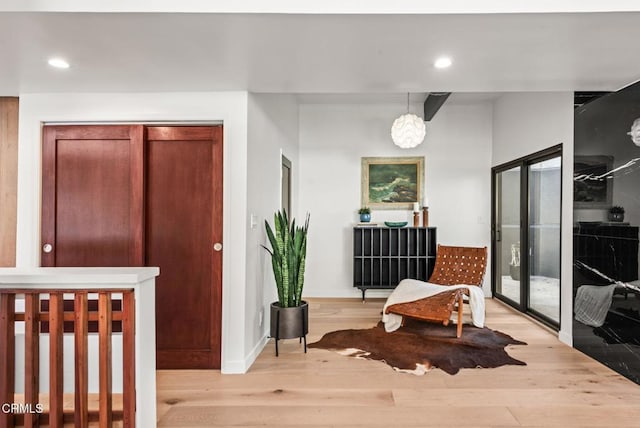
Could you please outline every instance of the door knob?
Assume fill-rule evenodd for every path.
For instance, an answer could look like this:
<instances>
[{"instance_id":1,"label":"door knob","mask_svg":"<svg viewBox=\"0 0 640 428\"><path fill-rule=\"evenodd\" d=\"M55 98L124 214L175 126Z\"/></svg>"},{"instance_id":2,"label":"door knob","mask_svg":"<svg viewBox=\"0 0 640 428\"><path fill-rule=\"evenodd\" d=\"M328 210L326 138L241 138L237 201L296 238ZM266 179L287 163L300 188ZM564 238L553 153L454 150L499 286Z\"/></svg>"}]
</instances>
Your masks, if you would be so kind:
<instances>
[{"instance_id":1,"label":"door knob","mask_svg":"<svg viewBox=\"0 0 640 428\"><path fill-rule=\"evenodd\" d=\"M221 243L215 243L213 247L214 250L218 252L222 250L222 246L223 247Z\"/></svg>"},{"instance_id":2,"label":"door knob","mask_svg":"<svg viewBox=\"0 0 640 428\"><path fill-rule=\"evenodd\" d=\"M47 243L43 245L43 252L46 253L51 253L53 246L51 244Z\"/></svg>"}]
</instances>

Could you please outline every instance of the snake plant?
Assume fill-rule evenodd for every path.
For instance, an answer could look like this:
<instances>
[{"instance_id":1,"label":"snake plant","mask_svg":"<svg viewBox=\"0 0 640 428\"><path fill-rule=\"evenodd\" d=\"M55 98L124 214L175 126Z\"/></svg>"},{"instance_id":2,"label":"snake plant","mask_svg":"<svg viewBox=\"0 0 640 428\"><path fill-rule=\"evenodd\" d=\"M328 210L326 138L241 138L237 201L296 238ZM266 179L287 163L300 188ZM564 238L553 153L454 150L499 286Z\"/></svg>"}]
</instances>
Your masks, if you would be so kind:
<instances>
[{"instance_id":1,"label":"snake plant","mask_svg":"<svg viewBox=\"0 0 640 428\"><path fill-rule=\"evenodd\" d=\"M303 226L296 226L295 218L290 223L285 210L274 213L274 230L265 219L265 225L267 236L271 245L271 249L263 246L271 255L272 264L278 295L279 307L291 307L300 306L301 302L304 279L306 256L307 235L309 223L309 213Z\"/></svg>"}]
</instances>

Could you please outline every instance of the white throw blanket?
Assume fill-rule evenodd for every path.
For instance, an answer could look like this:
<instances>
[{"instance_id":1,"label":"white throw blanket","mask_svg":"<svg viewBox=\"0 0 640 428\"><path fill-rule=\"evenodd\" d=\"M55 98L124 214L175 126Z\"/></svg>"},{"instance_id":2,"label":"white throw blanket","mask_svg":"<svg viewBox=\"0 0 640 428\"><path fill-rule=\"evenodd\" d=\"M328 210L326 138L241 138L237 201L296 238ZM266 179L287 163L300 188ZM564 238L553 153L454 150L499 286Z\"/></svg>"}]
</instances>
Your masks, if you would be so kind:
<instances>
[{"instance_id":1,"label":"white throw blanket","mask_svg":"<svg viewBox=\"0 0 640 428\"><path fill-rule=\"evenodd\" d=\"M609 310L612 304L612 298L617 284L614 283L607 286L585 285L578 287L574 302L575 319L580 322L588 326L599 327L603 325Z\"/></svg>"},{"instance_id":2,"label":"white throw blanket","mask_svg":"<svg viewBox=\"0 0 640 428\"><path fill-rule=\"evenodd\" d=\"M603 325L609 310L613 302L613 296L616 289L623 290L631 290L631 292L640 292L640 281L636 280L628 283L617 281L609 285L602 286L590 285L582 285L578 287L574 301L574 305L575 319L583 324L594 327L599 327Z\"/></svg>"},{"instance_id":3,"label":"white throw blanket","mask_svg":"<svg viewBox=\"0 0 640 428\"><path fill-rule=\"evenodd\" d=\"M445 291L460 288L465 288L469 290L469 303L473 325L480 328L484 327L485 310L484 293L481 287L470 285L461 285L445 286L412 279L403 279L389 296L384 306L382 320L385 325L385 331L390 332L397 330L402 325L402 316L392 313L386 314L386 307L394 304L411 302L432 296Z\"/></svg>"}]
</instances>

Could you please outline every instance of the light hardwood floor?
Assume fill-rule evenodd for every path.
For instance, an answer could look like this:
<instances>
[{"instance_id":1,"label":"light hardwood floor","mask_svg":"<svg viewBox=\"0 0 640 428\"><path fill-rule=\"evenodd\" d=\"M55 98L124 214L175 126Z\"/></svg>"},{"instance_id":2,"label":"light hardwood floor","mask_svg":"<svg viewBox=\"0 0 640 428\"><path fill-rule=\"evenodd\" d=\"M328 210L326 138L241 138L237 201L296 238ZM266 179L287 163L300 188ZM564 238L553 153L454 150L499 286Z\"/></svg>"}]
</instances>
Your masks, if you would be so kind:
<instances>
[{"instance_id":1,"label":"light hardwood floor","mask_svg":"<svg viewBox=\"0 0 640 428\"><path fill-rule=\"evenodd\" d=\"M475 427L612 427L623 428L640 427L640 387L583 354L559 342L555 334L493 300L487 300L487 326L527 342L528 346L510 346L507 351L515 358L525 361L528 366L509 366L493 369L463 369L454 377L435 368L423 376L398 373L383 363L346 357L330 351L311 348L305 356L297 340L281 341L280 357L275 358L273 341L269 342L246 375L223 375L216 371L158 371L158 425L164 427L220 427L225 426L310 427L443 427L452 426ZM379 320L383 299L368 299L365 304L356 299L310 299L310 342L319 339L323 333L339 329L371 327Z\"/></svg>"}]
</instances>

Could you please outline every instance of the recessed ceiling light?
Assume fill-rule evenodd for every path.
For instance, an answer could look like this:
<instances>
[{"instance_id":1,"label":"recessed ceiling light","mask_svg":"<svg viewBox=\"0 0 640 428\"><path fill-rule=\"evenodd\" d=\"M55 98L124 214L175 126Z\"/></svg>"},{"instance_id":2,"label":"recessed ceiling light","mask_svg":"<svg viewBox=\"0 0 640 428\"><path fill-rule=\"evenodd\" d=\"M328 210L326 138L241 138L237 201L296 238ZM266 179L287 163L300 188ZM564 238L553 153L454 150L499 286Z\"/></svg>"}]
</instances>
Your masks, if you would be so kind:
<instances>
[{"instance_id":1,"label":"recessed ceiling light","mask_svg":"<svg viewBox=\"0 0 640 428\"><path fill-rule=\"evenodd\" d=\"M435 61L434 66L436 68L442 69L450 67L452 63L451 59L447 57L443 57L439 58Z\"/></svg>"},{"instance_id":2,"label":"recessed ceiling light","mask_svg":"<svg viewBox=\"0 0 640 428\"><path fill-rule=\"evenodd\" d=\"M53 67L61 69L66 69L70 66L68 62L63 59L59 58L52 58L48 60L48 64Z\"/></svg>"}]
</instances>

